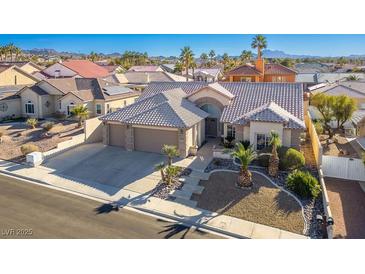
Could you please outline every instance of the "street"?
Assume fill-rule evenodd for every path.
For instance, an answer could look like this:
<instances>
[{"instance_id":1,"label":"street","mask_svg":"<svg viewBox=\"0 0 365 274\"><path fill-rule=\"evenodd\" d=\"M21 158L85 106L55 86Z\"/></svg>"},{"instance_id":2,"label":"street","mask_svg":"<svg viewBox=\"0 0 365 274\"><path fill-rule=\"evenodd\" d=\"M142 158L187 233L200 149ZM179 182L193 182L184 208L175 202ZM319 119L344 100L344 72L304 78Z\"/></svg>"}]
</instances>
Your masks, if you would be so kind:
<instances>
[{"instance_id":1,"label":"street","mask_svg":"<svg viewBox=\"0 0 365 274\"><path fill-rule=\"evenodd\" d=\"M222 238L216 235L193 229L177 224L130 211L122 208L117 211L108 204L102 204L92 200L59 191L9 178L0 175L0 239L11 238L33 239L48 238L58 238L62 239L69 238L114 238L137 239L172 238L203 239L213 239Z\"/></svg>"}]
</instances>

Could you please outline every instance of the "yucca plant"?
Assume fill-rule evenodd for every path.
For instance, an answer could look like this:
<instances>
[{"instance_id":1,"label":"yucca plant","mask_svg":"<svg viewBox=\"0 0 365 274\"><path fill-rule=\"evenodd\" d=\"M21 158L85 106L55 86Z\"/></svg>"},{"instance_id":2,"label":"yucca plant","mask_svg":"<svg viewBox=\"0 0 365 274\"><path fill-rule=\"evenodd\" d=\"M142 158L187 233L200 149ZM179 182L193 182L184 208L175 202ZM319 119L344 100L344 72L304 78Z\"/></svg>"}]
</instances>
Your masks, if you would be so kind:
<instances>
[{"instance_id":1,"label":"yucca plant","mask_svg":"<svg viewBox=\"0 0 365 274\"><path fill-rule=\"evenodd\" d=\"M277 151L278 147L282 146L281 145L281 141L279 135L276 131L271 131L270 134L270 141L269 143L272 147L272 152L269 159L269 164L268 169L270 177L271 176L277 176L278 171L279 167L279 162L280 160Z\"/></svg>"},{"instance_id":2,"label":"yucca plant","mask_svg":"<svg viewBox=\"0 0 365 274\"><path fill-rule=\"evenodd\" d=\"M32 128L33 129L35 129L36 125L37 127L38 121L36 118L28 118L26 122L26 124Z\"/></svg>"}]
</instances>

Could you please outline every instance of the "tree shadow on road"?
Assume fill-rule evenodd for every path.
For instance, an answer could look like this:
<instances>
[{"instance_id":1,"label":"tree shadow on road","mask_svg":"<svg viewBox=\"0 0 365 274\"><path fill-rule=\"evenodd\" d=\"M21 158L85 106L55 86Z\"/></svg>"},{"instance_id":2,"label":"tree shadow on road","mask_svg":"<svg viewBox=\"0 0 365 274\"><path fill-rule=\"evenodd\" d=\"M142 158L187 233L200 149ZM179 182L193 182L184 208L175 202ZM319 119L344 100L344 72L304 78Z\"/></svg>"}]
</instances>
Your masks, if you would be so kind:
<instances>
[{"instance_id":1,"label":"tree shadow on road","mask_svg":"<svg viewBox=\"0 0 365 274\"><path fill-rule=\"evenodd\" d=\"M107 214L113 211L117 211L119 210L119 206L114 204L115 203L105 203L98 207L93 210L97 213L95 214Z\"/></svg>"}]
</instances>

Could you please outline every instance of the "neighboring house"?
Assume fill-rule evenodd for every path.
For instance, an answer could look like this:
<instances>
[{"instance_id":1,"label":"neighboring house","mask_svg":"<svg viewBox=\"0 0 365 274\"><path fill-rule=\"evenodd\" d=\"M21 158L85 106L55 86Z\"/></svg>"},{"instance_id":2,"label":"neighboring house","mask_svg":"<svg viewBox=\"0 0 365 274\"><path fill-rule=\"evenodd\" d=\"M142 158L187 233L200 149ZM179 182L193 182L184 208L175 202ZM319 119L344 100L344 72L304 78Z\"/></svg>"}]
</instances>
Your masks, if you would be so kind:
<instances>
[{"instance_id":1,"label":"neighboring house","mask_svg":"<svg viewBox=\"0 0 365 274\"><path fill-rule=\"evenodd\" d=\"M2 61L1 63L0 61L0 66L5 65L12 66L12 65L16 66L20 68L24 71L30 74L33 74L37 72L41 71L45 68L32 62L22 61L6 62Z\"/></svg>"},{"instance_id":2,"label":"neighboring house","mask_svg":"<svg viewBox=\"0 0 365 274\"><path fill-rule=\"evenodd\" d=\"M92 62L87 60L66 60L68 61L60 62L56 63L41 71L40 73L44 75L47 78L72 78L76 77L83 78L91 78L106 77L110 74L107 69Z\"/></svg>"},{"instance_id":3,"label":"neighboring house","mask_svg":"<svg viewBox=\"0 0 365 274\"><path fill-rule=\"evenodd\" d=\"M188 70L188 76L189 78L194 80L195 81L214 82L217 82L223 75L222 70L221 68L197 68L193 70L191 69ZM186 75L184 70L182 75L185 77Z\"/></svg>"},{"instance_id":4,"label":"neighboring house","mask_svg":"<svg viewBox=\"0 0 365 274\"><path fill-rule=\"evenodd\" d=\"M53 79L43 80L38 83L31 86L26 86L11 95L0 99L0 105L5 109L11 110L11 113L0 110L0 117L2 118L10 116L15 117L27 117L44 118L52 116L56 114L63 114L69 117L73 108L78 105L83 105L88 108L90 117L99 116L126 106L133 103L138 97L140 93L129 89L125 87L96 78L65 78L61 79Z\"/></svg>"},{"instance_id":5,"label":"neighboring house","mask_svg":"<svg viewBox=\"0 0 365 274\"><path fill-rule=\"evenodd\" d=\"M137 72L160 72L165 71L160 67L162 66L154 65L144 65L142 66L132 66L132 67L128 69L128 71Z\"/></svg>"},{"instance_id":6,"label":"neighboring house","mask_svg":"<svg viewBox=\"0 0 365 274\"><path fill-rule=\"evenodd\" d=\"M104 68L108 71L109 75L117 74L122 73L126 72L125 71L125 69L120 65L99 65Z\"/></svg>"},{"instance_id":7,"label":"neighboring house","mask_svg":"<svg viewBox=\"0 0 365 274\"><path fill-rule=\"evenodd\" d=\"M333 66L321 63L297 63L294 68L297 72L298 74L307 73L328 73L332 71L333 70Z\"/></svg>"},{"instance_id":8,"label":"neighboring house","mask_svg":"<svg viewBox=\"0 0 365 274\"><path fill-rule=\"evenodd\" d=\"M308 85L309 86L318 84L323 83L334 83L337 81L345 81L347 77L351 76L355 76L362 80L365 80L365 73L338 73L334 72L332 73L300 73L296 75L295 82L303 83Z\"/></svg>"},{"instance_id":9,"label":"neighboring house","mask_svg":"<svg viewBox=\"0 0 365 274\"><path fill-rule=\"evenodd\" d=\"M19 91L26 86L20 85L13 85L11 86L6 86L0 87L0 120L9 119L7 120L16 118L20 116L20 107L21 109L19 97L15 94Z\"/></svg>"},{"instance_id":10,"label":"neighboring house","mask_svg":"<svg viewBox=\"0 0 365 274\"><path fill-rule=\"evenodd\" d=\"M38 82L40 79L30 73L27 72L21 68L15 65L5 64L0 64L0 86L21 85L31 85Z\"/></svg>"},{"instance_id":11,"label":"neighboring house","mask_svg":"<svg viewBox=\"0 0 365 274\"><path fill-rule=\"evenodd\" d=\"M237 83L217 82L208 84L203 82L156 82L148 85L137 102L118 111L105 115L100 118L103 122L103 142L108 145L123 147L129 150L135 150L160 153L163 145L167 144L177 146L182 157L186 157L192 147L201 146L208 137L224 137L231 136L237 141L249 140L255 149L261 149L269 145L269 135L271 130L277 131L284 146L299 148L300 135L305 129L304 120L303 89L301 84L291 83Z\"/></svg>"},{"instance_id":12,"label":"neighboring house","mask_svg":"<svg viewBox=\"0 0 365 274\"><path fill-rule=\"evenodd\" d=\"M230 82L295 82L296 71L294 70L279 64L269 63L265 63L264 59L257 59L254 65L248 64L242 65L233 69L226 74L226 80Z\"/></svg>"},{"instance_id":13,"label":"neighboring house","mask_svg":"<svg viewBox=\"0 0 365 274\"><path fill-rule=\"evenodd\" d=\"M161 67L164 71L171 73L174 73L175 71L175 66L177 65L173 64L162 64Z\"/></svg>"}]
</instances>

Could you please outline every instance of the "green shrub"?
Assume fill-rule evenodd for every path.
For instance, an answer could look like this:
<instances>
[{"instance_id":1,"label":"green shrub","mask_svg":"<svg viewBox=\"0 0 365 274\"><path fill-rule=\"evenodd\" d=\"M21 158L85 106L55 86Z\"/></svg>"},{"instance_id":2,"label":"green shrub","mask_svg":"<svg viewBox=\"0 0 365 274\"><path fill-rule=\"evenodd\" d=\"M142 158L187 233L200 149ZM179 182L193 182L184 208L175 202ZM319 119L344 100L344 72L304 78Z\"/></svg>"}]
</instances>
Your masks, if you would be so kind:
<instances>
[{"instance_id":1,"label":"green shrub","mask_svg":"<svg viewBox=\"0 0 365 274\"><path fill-rule=\"evenodd\" d=\"M303 154L299 151L293 148L289 148L285 153L282 160L282 169L286 170L290 170L297 169L303 167L305 163L305 159Z\"/></svg>"},{"instance_id":2,"label":"green shrub","mask_svg":"<svg viewBox=\"0 0 365 274\"><path fill-rule=\"evenodd\" d=\"M54 124L53 122L45 122L42 126L44 130L48 132L49 131L53 128Z\"/></svg>"},{"instance_id":3,"label":"green shrub","mask_svg":"<svg viewBox=\"0 0 365 274\"><path fill-rule=\"evenodd\" d=\"M321 191L321 187L317 179L314 177L308 172L307 172L296 170L289 174L286 181L288 188L301 197L304 198L318 197Z\"/></svg>"},{"instance_id":4,"label":"green shrub","mask_svg":"<svg viewBox=\"0 0 365 274\"><path fill-rule=\"evenodd\" d=\"M20 148L23 155L26 155L33 152L38 151L39 151L39 147L33 144L25 144L20 147Z\"/></svg>"},{"instance_id":5,"label":"green shrub","mask_svg":"<svg viewBox=\"0 0 365 274\"><path fill-rule=\"evenodd\" d=\"M259 155L257 159L259 165L264 167L268 167L270 155L272 151L271 145L259 151ZM285 170L283 161L286 151L290 148L282 146L277 149L279 160L279 167L281 170ZM265 155L262 155L263 152ZM268 154L265 153L270 153Z\"/></svg>"},{"instance_id":6,"label":"green shrub","mask_svg":"<svg viewBox=\"0 0 365 274\"><path fill-rule=\"evenodd\" d=\"M26 122L26 124L32 128L33 129L37 126L38 122L38 120L34 118L28 118Z\"/></svg>"}]
</instances>

